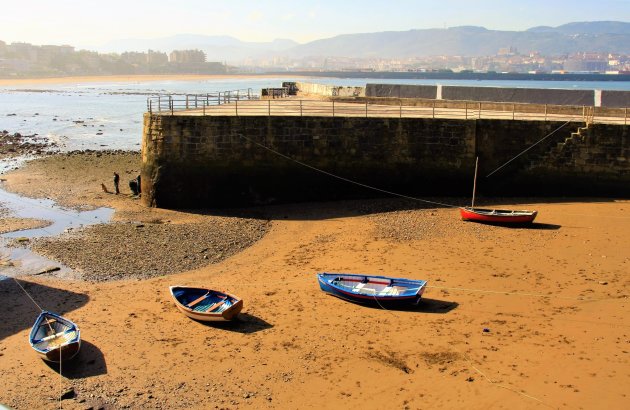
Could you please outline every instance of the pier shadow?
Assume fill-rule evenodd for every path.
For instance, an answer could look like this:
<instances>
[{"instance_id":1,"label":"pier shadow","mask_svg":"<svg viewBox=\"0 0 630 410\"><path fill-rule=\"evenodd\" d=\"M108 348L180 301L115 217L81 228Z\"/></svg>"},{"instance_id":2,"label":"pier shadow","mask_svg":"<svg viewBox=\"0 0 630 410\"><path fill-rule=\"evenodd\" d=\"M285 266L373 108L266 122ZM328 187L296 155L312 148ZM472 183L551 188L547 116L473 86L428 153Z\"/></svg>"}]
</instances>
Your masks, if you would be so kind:
<instances>
[{"instance_id":1,"label":"pier shadow","mask_svg":"<svg viewBox=\"0 0 630 410\"><path fill-rule=\"evenodd\" d=\"M75 358L66 362L62 363L62 376L69 379L81 379L100 375L107 374L107 367L104 356L100 350L92 343L82 340L80 351ZM59 364L42 360L49 368L59 374Z\"/></svg>"},{"instance_id":2,"label":"pier shadow","mask_svg":"<svg viewBox=\"0 0 630 410\"><path fill-rule=\"evenodd\" d=\"M419 201L409 199L374 197L333 201L281 203L247 207L188 209L180 209L183 212L200 215L272 220L322 220L403 211L442 209L452 209L455 214L453 218L459 219L458 208L470 205L470 198L460 197L447 197L421 196ZM560 197L556 198L544 197L489 197L478 199L475 203L477 207L500 207L522 209L524 203L532 203L549 204L571 202L583 203L606 202L613 202L617 198L583 197ZM535 229L554 229L555 225L535 224Z\"/></svg>"},{"instance_id":3,"label":"pier shadow","mask_svg":"<svg viewBox=\"0 0 630 410\"><path fill-rule=\"evenodd\" d=\"M250 334L272 328L273 325L258 317L247 313L240 313L233 321L213 322L206 322L196 321L204 326L244 334Z\"/></svg>"},{"instance_id":4,"label":"pier shadow","mask_svg":"<svg viewBox=\"0 0 630 410\"><path fill-rule=\"evenodd\" d=\"M0 312L3 312L3 319L0 323L0 341L15 334L32 327L40 311L36 305L18 285L13 278L0 279ZM23 280L17 279L21 285L42 309L51 311L62 316L86 304L90 300L87 295L62 289L54 288ZM28 347L28 340L24 341Z\"/></svg>"}]
</instances>

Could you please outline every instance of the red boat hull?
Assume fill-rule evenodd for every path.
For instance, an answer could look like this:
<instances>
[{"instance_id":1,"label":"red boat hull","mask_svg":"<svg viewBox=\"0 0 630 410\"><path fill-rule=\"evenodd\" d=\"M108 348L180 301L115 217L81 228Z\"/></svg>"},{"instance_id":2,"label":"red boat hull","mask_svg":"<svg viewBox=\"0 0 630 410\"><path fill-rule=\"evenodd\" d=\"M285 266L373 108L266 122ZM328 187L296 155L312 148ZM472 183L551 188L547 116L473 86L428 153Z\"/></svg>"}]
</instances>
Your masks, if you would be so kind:
<instances>
[{"instance_id":1,"label":"red boat hull","mask_svg":"<svg viewBox=\"0 0 630 410\"><path fill-rule=\"evenodd\" d=\"M460 208L460 214L463 221L472 221L499 224L523 224L532 223L537 215L537 211L517 210L485 209L465 207L466 208Z\"/></svg>"}]
</instances>

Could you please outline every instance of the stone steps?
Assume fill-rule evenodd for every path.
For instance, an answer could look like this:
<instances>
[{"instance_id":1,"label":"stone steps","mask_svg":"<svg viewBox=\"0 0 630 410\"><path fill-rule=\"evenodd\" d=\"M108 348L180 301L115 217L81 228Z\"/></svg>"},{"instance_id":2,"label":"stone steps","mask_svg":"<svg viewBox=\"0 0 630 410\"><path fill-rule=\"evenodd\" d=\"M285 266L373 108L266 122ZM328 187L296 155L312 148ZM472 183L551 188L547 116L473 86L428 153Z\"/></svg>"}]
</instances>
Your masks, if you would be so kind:
<instances>
[{"instance_id":1,"label":"stone steps","mask_svg":"<svg viewBox=\"0 0 630 410\"><path fill-rule=\"evenodd\" d=\"M533 159L530 163L530 168L534 168L542 166L546 164L553 163L559 160L565 160L572 157L576 151L578 151L580 146L585 143L590 132L590 127L588 123L585 127L580 127L562 142L557 143L548 153Z\"/></svg>"}]
</instances>

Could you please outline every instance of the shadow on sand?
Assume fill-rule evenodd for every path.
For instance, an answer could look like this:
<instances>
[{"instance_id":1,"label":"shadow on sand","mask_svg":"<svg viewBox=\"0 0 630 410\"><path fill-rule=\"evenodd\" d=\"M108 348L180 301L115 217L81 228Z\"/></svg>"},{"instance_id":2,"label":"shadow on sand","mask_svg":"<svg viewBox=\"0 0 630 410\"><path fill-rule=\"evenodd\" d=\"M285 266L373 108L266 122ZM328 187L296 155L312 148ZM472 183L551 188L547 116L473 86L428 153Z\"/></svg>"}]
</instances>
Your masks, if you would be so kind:
<instances>
[{"instance_id":1,"label":"shadow on sand","mask_svg":"<svg viewBox=\"0 0 630 410\"><path fill-rule=\"evenodd\" d=\"M18 285L13 278L0 280L0 312L3 312L3 319L0 323L0 341L10 336L32 327L40 311L36 305ZM89 300L88 295L72 292L64 289L54 288L18 279L21 285L42 309L51 311L63 316L72 311L86 304ZM23 340L28 347L28 339ZM78 323L79 329L82 324Z\"/></svg>"},{"instance_id":2,"label":"shadow on sand","mask_svg":"<svg viewBox=\"0 0 630 410\"><path fill-rule=\"evenodd\" d=\"M460 197L431 197L427 196L414 200L399 198L372 198L352 199L333 201L282 203L259 206L209 209L184 209L180 211L201 215L221 216L271 220L319 220L368 215L390 212L438 209L452 209L454 213L453 218L459 219L458 207L469 205L471 199ZM495 207L500 206L508 208L513 207L521 208L523 203L546 203L550 204L567 202L567 198L537 197L494 197L478 199L476 206ZM583 203L598 202L609 202L615 200L611 198L596 198L574 197L570 201ZM532 224L539 229L555 229L542 227L548 224Z\"/></svg>"},{"instance_id":3,"label":"shadow on sand","mask_svg":"<svg viewBox=\"0 0 630 410\"><path fill-rule=\"evenodd\" d=\"M62 375L69 379L80 379L99 375L107 374L107 368L104 356L100 350L96 346L89 342L82 340L81 349L75 358L65 363L62 363ZM48 367L58 373L59 373L59 364L45 361L42 360Z\"/></svg>"},{"instance_id":4,"label":"shadow on sand","mask_svg":"<svg viewBox=\"0 0 630 410\"><path fill-rule=\"evenodd\" d=\"M245 334L249 334L272 328L273 325L258 317L247 313L240 313L235 320L219 322L206 322L196 321L204 326Z\"/></svg>"},{"instance_id":5,"label":"shadow on sand","mask_svg":"<svg viewBox=\"0 0 630 410\"><path fill-rule=\"evenodd\" d=\"M419 305L391 305L380 303L358 303L340 298L336 298L342 301L356 305L376 310L381 310L398 311L416 313L446 314L460 305L456 302L425 298L420 299Z\"/></svg>"},{"instance_id":6,"label":"shadow on sand","mask_svg":"<svg viewBox=\"0 0 630 410\"><path fill-rule=\"evenodd\" d=\"M501 228L512 229L539 230L558 230L563 226L555 224L539 223L535 222L529 223L516 223L510 224L479 221L467 221L468 223L472 223L482 225L488 225L497 227Z\"/></svg>"}]
</instances>

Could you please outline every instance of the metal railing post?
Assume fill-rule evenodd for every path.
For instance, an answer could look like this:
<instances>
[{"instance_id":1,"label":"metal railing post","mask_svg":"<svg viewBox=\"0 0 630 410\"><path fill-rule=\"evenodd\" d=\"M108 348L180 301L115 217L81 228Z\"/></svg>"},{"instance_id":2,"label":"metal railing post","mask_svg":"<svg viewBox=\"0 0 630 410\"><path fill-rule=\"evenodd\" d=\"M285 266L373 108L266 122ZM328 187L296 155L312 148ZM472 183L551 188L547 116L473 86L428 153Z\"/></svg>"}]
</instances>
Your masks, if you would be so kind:
<instances>
[{"instance_id":1,"label":"metal railing post","mask_svg":"<svg viewBox=\"0 0 630 410\"><path fill-rule=\"evenodd\" d=\"M206 104L203 104L202 109L202 113L204 117L206 114Z\"/></svg>"},{"instance_id":2,"label":"metal railing post","mask_svg":"<svg viewBox=\"0 0 630 410\"><path fill-rule=\"evenodd\" d=\"M548 106L549 105L545 104L544 120L547 121L548 111Z\"/></svg>"},{"instance_id":3,"label":"metal railing post","mask_svg":"<svg viewBox=\"0 0 630 410\"><path fill-rule=\"evenodd\" d=\"M185 108L188 109L189 107L189 97L186 93L186 99Z\"/></svg>"},{"instance_id":4,"label":"metal railing post","mask_svg":"<svg viewBox=\"0 0 630 410\"><path fill-rule=\"evenodd\" d=\"M149 113L152 114L152 101L153 100L149 99Z\"/></svg>"},{"instance_id":5,"label":"metal railing post","mask_svg":"<svg viewBox=\"0 0 630 410\"><path fill-rule=\"evenodd\" d=\"M624 125L627 125L627 117L628 109L626 106L624 113Z\"/></svg>"},{"instance_id":6,"label":"metal railing post","mask_svg":"<svg viewBox=\"0 0 630 410\"><path fill-rule=\"evenodd\" d=\"M435 109L436 103L434 99L433 103L432 112L432 117L434 120L435 116Z\"/></svg>"},{"instance_id":7,"label":"metal railing post","mask_svg":"<svg viewBox=\"0 0 630 410\"><path fill-rule=\"evenodd\" d=\"M198 101L197 94L195 94L195 108L198 108Z\"/></svg>"},{"instance_id":8,"label":"metal railing post","mask_svg":"<svg viewBox=\"0 0 630 410\"><path fill-rule=\"evenodd\" d=\"M515 104L513 104L512 111L512 120L515 120Z\"/></svg>"},{"instance_id":9,"label":"metal railing post","mask_svg":"<svg viewBox=\"0 0 630 410\"><path fill-rule=\"evenodd\" d=\"M238 98L235 102L235 115L238 116Z\"/></svg>"},{"instance_id":10,"label":"metal railing post","mask_svg":"<svg viewBox=\"0 0 630 410\"><path fill-rule=\"evenodd\" d=\"M478 109L478 119L481 119L481 110L482 104L483 103L479 102Z\"/></svg>"},{"instance_id":11,"label":"metal railing post","mask_svg":"<svg viewBox=\"0 0 630 410\"><path fill-rule=\"evenodd\" d=\"M158 111L161 111L161 96L158 95Z\"/></svg>"},{"instance_id":12,"label":"metal railing post","mask_svg":"<svg viewBox=\"0 0 630 410\"><path fill-rule=\"evenodd\" d=\"M169 102L171 114L172 116L174 113L174 105L172 96L169 96Z\"/></svg>"},{"instance_id":13,"label":"metal railing post","mask_svg":"<svg viewBox=\"0 0 630 410\"><path fill-rule=\"evenodd\" d=\"M466 121L468 117L468 111L467 102L465 102L465 117Z\"/></svg>"},{"instance_id":14,"label":"metal railing post","mask_svg":"<svg viewBox=\"0 0 630 410\"><path fill-rule=\"evenodd\" d=\"M402 118L402 99L399 99L400 106L399 109L399 118Z\"/></svg>"},{"instance_id":15,"label":"metal railing post","mask_svg":"<svg viewBox=\"0 0 630 410\"><path fill-rule=\"evenodd\" d=\"M268 100L268 116L272 115L271 114L271 100Z\"/></svg>"},{"instance_id":16,"label":"metal railing post","mask_svg":"<svg viewBox=\"0 0 630 410\"><path fill-rule=\"evenodd\" d=\"M335 102L336 101L332 100L332 117L335 117Z\"/></svg>"},{"instance_id":17,"label":"metal railing post","mask_svg":"<svg viewBox=\"0 0 630 410\"><path fill-rule=\"evenodd\" d=\"M365 104L365 117L368 118L368 100L366 97Z\"/></svg>"}]
</instances>

